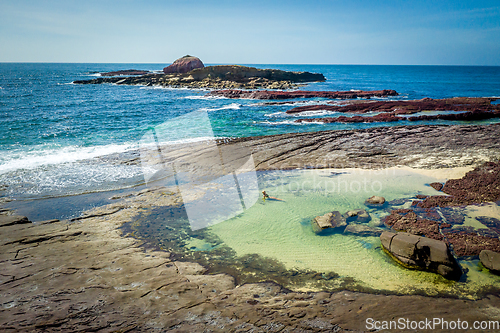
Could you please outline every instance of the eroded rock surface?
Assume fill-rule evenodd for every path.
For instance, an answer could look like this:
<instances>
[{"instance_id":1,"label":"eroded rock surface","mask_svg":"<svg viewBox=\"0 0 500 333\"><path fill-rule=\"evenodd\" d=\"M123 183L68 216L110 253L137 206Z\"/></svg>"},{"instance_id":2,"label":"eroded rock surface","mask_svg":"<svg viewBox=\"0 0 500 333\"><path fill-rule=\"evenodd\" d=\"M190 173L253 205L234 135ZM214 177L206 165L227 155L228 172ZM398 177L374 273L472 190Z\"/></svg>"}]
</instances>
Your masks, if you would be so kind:
<instances>
[{"instance_id":1,"label":"eroded rock surface","mask_svg":"<svg viewBox=\"0 0 500 333\"><path fill-rule=\"evenodd\" d=\"M293 72L271 69L261 69L250 67L235 65L219 65L193 69L187 72L181 72L158 74L153 73L140 76L130 77L101 77L89 80L77 80L73 82L76 84L94 84L111 83L119 85L137 85L169 87L228 89L257 89L261 88L270 89L290 89L298 86L299 83L318 81L325 81L324 75L320 74L305 72Z\"/></svg>"},{"instance_id":2,"label":"eroded rock surface","mask_svg":"<svg viewBox=\"0 0 500 333\"><path fill-rule=\"evenodd\" d=\"M491 271L496 274L500 274L500 252L496 252L489 250L482 250L479 255L480 260L484 267L488 268Z\"/></svg>"}]
</instances>

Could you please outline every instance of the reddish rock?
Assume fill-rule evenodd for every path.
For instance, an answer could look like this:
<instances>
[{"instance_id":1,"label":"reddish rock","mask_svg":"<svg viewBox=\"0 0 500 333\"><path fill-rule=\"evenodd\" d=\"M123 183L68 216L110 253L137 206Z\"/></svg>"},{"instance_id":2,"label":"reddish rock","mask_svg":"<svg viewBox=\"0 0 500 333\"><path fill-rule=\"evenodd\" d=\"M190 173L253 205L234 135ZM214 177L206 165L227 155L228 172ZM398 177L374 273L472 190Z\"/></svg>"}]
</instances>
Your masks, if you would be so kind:
<instances>
[{"instance_id":1,"label":"reddish rock","mask_svg":"<svg viewBox=\"0 0 500 333\"><path fill-rule=\"evenodd\" d=\"M477 204L485 202L494 202L500 200L500 162L489 162L469 172L460 179L452 179L447 181L441 191L451 196L432 196L427 198L418 204L418 207L424 208L454 206Z\"/></svg>"},{"instance_id":2,"label":"reddish rock","mask_svg":"<svg viewBox=\"0 0 500 333\"><path fill-rule=\"evenodd\" d=\"M495 218L483 216L479 216L475 218L481 223L486 226L490 229L494 231L495 233L500 234L500 220Z\"/></svg>"},{"instance_id":3,"label":"reddish rock","mask_svg":"<svg viewBox=\"0 0 500 333\"><path fill-rule=\"evenodd\" d=\"M120 76L139 75L144 75L150 73L149 71L139 70L131 69L127 69L129 70L123 70L101 73L101 76Z\"/></svg>"},{"instance_id":4,"label":"reddish rock","mask_svg":"<svg viewBox=\"0 0 500 333\"><path fill-rule=\"evenodd\" d=\"M333 123L360 123L383 122L390 122L402 120L398 117L397 117L392 114L386 114L382 113L371 117L367 116L357 116L349 117L345 116L333 117L317 118L313 118L299 119L294 121L298 123L305 122L310 122Z\"/></svg>"},{"instance_id":5,"label":"reddish rock","mask_svg":"<svg viewBox=\"0 0 500 333\"><path fill-rule=\"evenodd\" d=\"M188 55L183 57L176 60L169 66L164 68L163 71L165 74L178 73L185 73L189 72L194 69L201 68L205 67L203 63L199 58Z\"/></svg>"},{"instance_id":6,"label":"reddish rock","mask_svg":"<svg viewBox=\"0 0 500 333\"><path fill-rule=\"evenodd\" d=\"M239 90L218 90L209 93L208 95L230 98L260 99L265 100L285 99L306 98L320 98L343 99L354 99L360 97L364 98L375 97L395 96L399 94L393 90L367 91L355 91L357 92L349 91L277 91L261 90L257 91Z\"/></svg>"}]
</instances>

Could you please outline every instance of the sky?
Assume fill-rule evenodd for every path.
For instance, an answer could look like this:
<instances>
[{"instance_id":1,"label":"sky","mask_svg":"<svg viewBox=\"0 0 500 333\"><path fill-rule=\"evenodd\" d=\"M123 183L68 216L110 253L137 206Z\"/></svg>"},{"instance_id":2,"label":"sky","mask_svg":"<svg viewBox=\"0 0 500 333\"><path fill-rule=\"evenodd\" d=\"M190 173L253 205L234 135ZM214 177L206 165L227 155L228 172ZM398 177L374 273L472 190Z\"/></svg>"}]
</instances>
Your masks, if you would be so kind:
<instances>
[{"instance_id":1,"label":"sky","mask_svg":"<svg viewBox=\"0 0 500 333\"><path fill-rule=\"evenodd\" d=\"M417 0L369 1L359 0L301 1L241 0L217 1L179 0L175 1L163 0L136 1L126 0L0 0L0 62L68 62L101 63L169 63L187 54L199 57L206 64L374 64L401 65L487 65L500 66L500 1Z\"/></svg>"}]
</instances>

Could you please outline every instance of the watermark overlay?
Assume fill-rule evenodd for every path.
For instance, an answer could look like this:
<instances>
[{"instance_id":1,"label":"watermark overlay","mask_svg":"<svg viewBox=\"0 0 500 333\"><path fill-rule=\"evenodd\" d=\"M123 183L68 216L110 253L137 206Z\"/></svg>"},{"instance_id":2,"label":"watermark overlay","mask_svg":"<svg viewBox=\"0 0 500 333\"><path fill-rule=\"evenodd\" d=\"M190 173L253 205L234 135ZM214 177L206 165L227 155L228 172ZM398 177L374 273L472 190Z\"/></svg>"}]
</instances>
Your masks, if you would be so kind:
<instances>
[{"instance_id":1,"label":"watermark overlay","mask_svg":"<svg viewBox=\"0 0 500 333\"><path fill-rule=\"evenodd\" d=\"M399 318L395 320L383 321L385 320L380 321L372 318L367 318L365 322L365 326L367 330L496 330L500 330L500 321L475 321L471 322L458 319L454 320L447 320L443 318L426 318L423 320L413 320L406 318Z\"/></svg>"}]
</instances>

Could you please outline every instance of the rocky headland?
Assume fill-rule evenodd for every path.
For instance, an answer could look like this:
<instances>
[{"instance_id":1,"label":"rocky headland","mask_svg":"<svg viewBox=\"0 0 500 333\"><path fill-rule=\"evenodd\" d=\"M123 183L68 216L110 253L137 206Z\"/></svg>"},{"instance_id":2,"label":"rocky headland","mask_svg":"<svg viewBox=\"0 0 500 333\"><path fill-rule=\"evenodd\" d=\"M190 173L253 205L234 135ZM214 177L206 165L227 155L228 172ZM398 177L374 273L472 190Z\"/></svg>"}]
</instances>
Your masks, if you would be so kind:
<instances>
[{"instance_id":1,"label":"rocky headland","mask_svg":"<svg viewBox=\"0 0 500 333\"><path fill-rule=\"evenodd\" d=\"M120 76L139 75L143 75L151 73L148 71L132 69L129 69L127 70L112 71L110 72L100 73L101 76L107 76L105 77L112 76Z\"/></svg>"},{"instance_id":2,"label":"rocky headland","mask_svg":"<svg viewBox=\"0 0 500 333\"><path fill-rule=\"evenodd\" d=\"M133 221L135 216L153 208L179 205L183 199L171 188L152 188L119 198L114 204L94 209L71 221L42 221L34 223L7 210L0 211L0 293L2 301L0 324L4 332L96 331L103 332L147 332L157 330L176 332L212 331L217 332L260 332L279 331L318 332L366 331L366 318L379 320L441 318L445 320L480 321L500 320L500 298L497 293L487 293L475 300L405 295L387 295L348 291L300 292L289 290L272 281L256 283L240 283L231 275L212 271L197 263L179 260L175 253L150 247L123 228L124 224ZM450 193L466 203L494 200L500 152L500 124L484 126L404 126L359 130L288 134L220 141L219 145L251 150L257 170L334 167L339 168L358 167L375 169L397 165L431 169L469 166L477 169L464 177L459 187L456 181L434 186ZM444 232L443 240L451 238L443 228L460 223L461 219L454 206L423 208L426 198L420 197L406 212L398 211L393 215L394 224L401 220L396 214L418 223L419 219L433 221L437 226L436 236ZM332 214L324 218L324 223L339 220L339 227L362 226L370 219L363 211L352 211L344 214ZM426 260L414 261L427 251L423 246L421 251L400 255L400 259L445 272L446 268L437 266ZM480 255L496 269L496 256L489 251ZM379 201L380 209L396 209L398 202ZM141 163L137 156L128 156L122 163ZM495 221L482 219L485 224L498 228ZM310 280L325 278L314 274ZM460 246L454 246L455 256ZM416 228L415 235L423 236ZM280 273L279 266L271 266ZM425 223L429 230L435 227Z\"/></svg>"},{"instance_id":3,"label":"rocky headland","mask_svg":"<svg viewBox=\"0 0 500 333\"><path fill-rule=\"evenodd\" d=\"M204 66L202 61L195 57L187 56L177 60L171 65L164 68L162 74L150 73L144 75L129 77L100 77L89 80L77 80L73 82L76 84L97 84L110 83L120 85L137 85L182 88L240 89L289 89L294 88L301 84L309 82L326 81L325 77L321 74L305 72L294 72L272 69L262 69L237 65Z\"/></svg>"}]
</instances>

